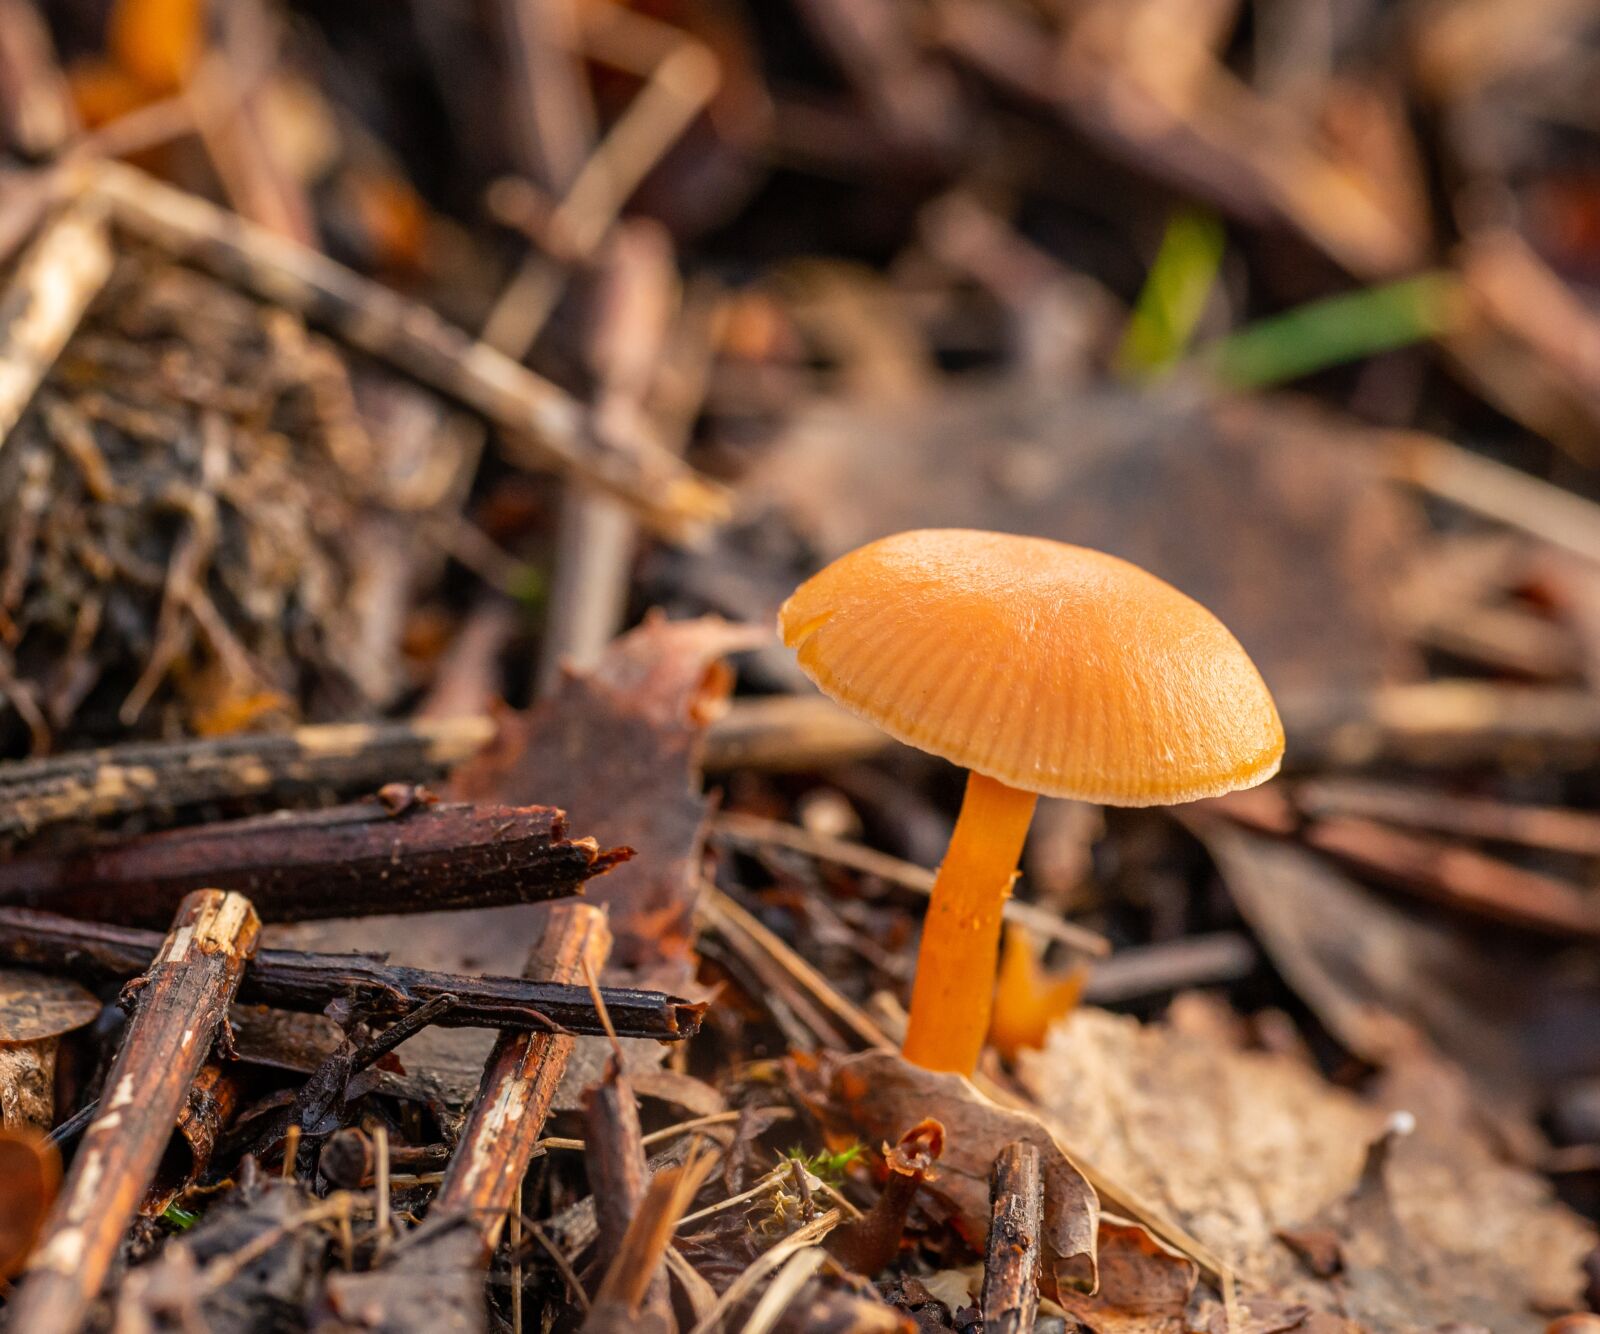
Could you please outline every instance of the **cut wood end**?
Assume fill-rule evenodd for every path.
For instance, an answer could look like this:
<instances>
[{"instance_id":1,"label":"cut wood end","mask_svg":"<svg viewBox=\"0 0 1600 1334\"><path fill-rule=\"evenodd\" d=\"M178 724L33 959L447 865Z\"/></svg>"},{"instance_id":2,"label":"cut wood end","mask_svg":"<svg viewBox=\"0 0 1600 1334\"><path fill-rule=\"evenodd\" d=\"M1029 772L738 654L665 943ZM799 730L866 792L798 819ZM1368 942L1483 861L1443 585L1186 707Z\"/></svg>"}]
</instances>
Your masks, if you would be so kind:
<instances>
[{"instance_id":1,"label":"cut wood end","mask_svg":"<svg viewBox=\"0 0 1600 1334\"><path fill-rule=\"evenodd\" d=\"M248 956L253 954L260 930L260 921L250 900L241 894L216 890L200 890L188 895L179 920L188 919L187 924L173 937L175 941L187 930L190 941L206 954L224 953ZM175 950L169 952L169 962L179 962L187 953L187 949L181 954Z\"/></svg>"}]
</instances>

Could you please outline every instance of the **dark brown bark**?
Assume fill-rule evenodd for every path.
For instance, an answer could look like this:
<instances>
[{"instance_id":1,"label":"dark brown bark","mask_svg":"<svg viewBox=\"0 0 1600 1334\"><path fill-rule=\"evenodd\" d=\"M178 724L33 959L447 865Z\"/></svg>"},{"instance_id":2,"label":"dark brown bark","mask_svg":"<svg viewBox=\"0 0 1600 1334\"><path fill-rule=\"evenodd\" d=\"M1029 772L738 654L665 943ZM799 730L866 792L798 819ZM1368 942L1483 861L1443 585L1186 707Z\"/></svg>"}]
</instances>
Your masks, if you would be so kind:
<instances>
[{"instance_id":1,"label":"dark brown bark","mask_svg":"<svg viewBox=\"0 0 1600 1334\"><path fill-rule=\"evenodd\" d=\"M333 1275L328 1284L329 1304L335 1312L385 1334L428 1334L441 1329L477 1330L488 1328L480 1269L493 1252L542 1129L576 1039L557 1034L503 1033L487 1062L476 1099L426 1223L402 1241L384 1265L364 1273ZM591 904L555 904L545 913L544 930L525 971L530 977L572 983L583 976L585 962L598 975L611 946L604 914Z\"/></svg>"},{"instance_id":2,"label":"dark brown bark","mask_svg":"<svg viewBox=\"0 0 1600 1334\"><path fill-rule=\"evenodd\" d=\"M600 851L592 838L566 839L564 815L553 808L430 803L399 787L373 799L322 811L283 812L106 842L66 856L35 854L0 863L0 901L111 922L144 926L166 921L183 894L201 886L235 890L248 895L264 923L482 907L566 897L628 855L626 850Z\"/></svg>"},{"instance_id":3,"label":"dark brown bark","mask_svg":"<svg viewBox=\"0 0 1600 1334\"><path fill-rule=\"evenodd\" d=\"M481 1235L485 1255L492 1251L536 1143L575 1042L575 1037L545 1033L503 1033L487 1062L479 1093L432 1211L434 1218L461 1214L473 1219ZM586 904L560 904L550 908L542 938L532 951L526 973L532 977L575 984L588 969L598 976L612 943L603 912Z\"/></svg>"},{"instance_id":4,"label":"dark brown bark","mask_svg":"<svg viewBox=\"0 0 1600 1334\"><path fill-rule=\"evenodd\" d=\"M585 1094L586 1147L585 1158L595 1205L600 1257L611 1257L621 1253L625 1236L644 1199L650 1182L636 1098L631 1084L614 1059L608 1063L604 1078ZM645 1312L661 1320L664 1327L671 1328L670 1300L664 1275L657 1275L645 1291Z\"/></svg>"},{"instance_id":5,"label":"dark brown bark","mask_svg":"<svg viewBox=\"0 0 1600 1334\"><path fill-rule=\"evenodd\" d=\"M507 977L457 975L390 965L375 957L261 949L252 960L238 992L240 1001L317 1014L336 1001L373 1019L400 1019L442 995L456 995L456 1004L434 1021L443 1027L480 1027L599 1035L605 1032L587 986ZM0 908L0 964L38 967L70 975L88 983L112 982L138 975L148 965L162 942L159 933L77 920L20 908ZM672 1042L697 1033L705 1006L653 992L607 987L600 991L617 1034Z\"/></svg>"},{"instance_id":6,"label":"dark brown bark","mask_svg":"<svg viewBox=\"0 0 1600 1334\"><path fill-rule=\"evenodd\" d=\"M73 1334L82 1324L110 1268L122 1236L152 1180L181 1109L240 980L259 933L259 923L248 900L236 894L200 889L185 899L159 957L138 984L136 1007L106 1080L102 1109L86 1130L69 1175L9 1313L8 1328L36 1334Z\"/></svg>"},{"instance_id":7,"label":"dark brown bark","mask_svg":"<svg viewBox=\"0 0 1600 1334\"><path fill-rule=\"evenodd\" d=\"M1040 1233L1043 1203L1043 1188L1038 1149L1034 1145L1020 1141L1008 1145L996 1159L991 1180L991 1222L986 1248L982 1304L985 1334L1028 1334L1034 1327L1039 1301Z\"/></svg>"},{"instance_id":8,"label":"dark brown bark","mask_svg":"<svg viewBox=\"0 0 1600 1334\"><path fill-rule=\"evenodd\" d=\"M596 1206L598 1234L603 1254L615 1254L645 1191L648 1177L637 1104L632 1088L614 1060L608 1063L605 1078L585 1094L586 1146L585 1158Z\"/></svg>"},{"instance_id":9,"label":"dark brown bark","mask_svg":"<svg viewBox=\"0 0 1600 1334\"><path fill-rule=\"evenodd\" d=\"M483 716L380 724L309 725L278 736L239 736L169 743L139 743L27 761L0 763L0 837L27 836L48 825L143 810L174 810L219 800L269 796L276 799L329 791L371 791L390 781L417 781L437 775L479 750L495 734L493 721Z\"/></svg>"}]
</instances>

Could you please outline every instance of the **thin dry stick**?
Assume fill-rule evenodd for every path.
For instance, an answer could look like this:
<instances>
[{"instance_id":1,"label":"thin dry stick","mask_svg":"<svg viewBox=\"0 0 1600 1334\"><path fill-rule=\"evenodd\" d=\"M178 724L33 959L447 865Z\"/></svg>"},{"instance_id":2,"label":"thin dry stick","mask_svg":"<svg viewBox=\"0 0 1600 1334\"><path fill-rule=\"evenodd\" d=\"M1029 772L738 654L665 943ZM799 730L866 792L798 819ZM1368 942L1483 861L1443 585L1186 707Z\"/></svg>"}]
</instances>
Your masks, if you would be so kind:
<instances>
[{"instance_id":1,"label":"thin dry stick","mask_svg":"<svg viewBox=\"0 0 1600 1334\"><path fill-rule=\"evenodd\" d=\"M594 410L598 421L623 430L646 411L645 400L659 369L680 292L669 239L659 225L641 220L616 228L603 270L605 279L594 301L600 315L589 343L589 358L598 378ZM560 682L563 662L589 668L622 626L637 538L635 517L613 498L569 488L563 498L556 563L536 684L541 695L551 693Z\"/></svg>"},{"instance_id":2,"label":"thin dry stick","mask_svg":"<svg viewBox=\"0 0 1600 1334\"><path fill-rule=\"evenodd\" d=\"M803 989L807 995L845 1024L865 1047L889 1048L893 1045L882 1031L857 1007L838 993L826 979L797 953L733 899L714 886L707 884L701 906L701 913L723 933L737 933L770 958Z\"/></svg>"},{"instance_id":3,"label":"thin dry stick","mask_svg":"<svg viewBox=\"0 0 1600 1334\"><path fill-rule=\"evenodd\" d=\"M4 444L45 375L77 327L87 307L111 273L112 255L104 203L81 197L66 207L44 230L22 258L0 301L7 315L0 341L0 448Z\"/></svg>"},{"instance_id":4,"label":"thin dry stick","mask_svg":"<svg viewBox=\"0 0 1600 1334\"><path fill-rule=\"evenodd\" d=\"M1600 562L1600 505L1527 473L1470 452L1446 441L1422 435L1399 436L1391 460L1395 476L1425 491L1589 561Z\"/></svg>"},{"instance_id":5,"label":"thin dry stick","mask_svg":"<svg viewBox=\"0 0 1600 1334\"><path fill-rule=\"evenodd\" d=\"M1039 1301L1040 1235L1043 1204L1043 1185L1037 1146L1025 1140L1009 1144L996 1158L991 1179L991 1218L986 1248L982 1303L985 1334L1028 1334L1034 1327Z\"/></svg>"},{"instance_id":6,"label":"thin dry stick","mask_svg":"<svg viewBox=\"0 0 1600 1334\"><path fill-rule=\"evenodd\" d=\"M878 851L848 841L814 833L792 824L730 811L713 816L712 833L736 844L778 846L871 875L925 896L932 892L935 872ZM1110 942L1100 934L1062 919L1029 903L1009 899L1004 906L1004 919L1029 927L1034 932L1100 958L1111 952Z\"/></svg>"},{"instance_id":7,"label":"thin dry stick","mask_svg":"<svg viewBox=\"0 0 1600 1334\"><path fill-rule=\"evenodd\" d=\"M177 809L215 801L257 796L280 798L322 790L371 790L395 779L414 781L443 771L478 752L496 735L493 719L477 716L377 724L325 724L302 727L278 736L238 736L165 743L138 743L35 760L0 763L0 836L29 835L50 824L149 809Z\"/></svg>"},{"instance_id":8,"label":"thin dry stick","mask_svg":"<svg viewBox=\"0 0 1600 1334\"><path fill-rule=\"evenodd\" d=\"M488 345L472 339L428 309L358 275L321 255L120 163L88 164L93 196L109 203L116 221L175 255L326 327L353 346L383 359L441 392L454 396L519 438L537 443L538 461L577 481L616 493L667 533L685 533L725 516L730 506L722 488L701 478L653 440L635 439L620 442L601 438L583 407L567 393Z\"/></svg>"},{"instance_id":9,"label":"thin dry stick","mask_svg":"<svg viewBox=\"0 0 1600 1334\"><path fill-rule=\"evenodd\" d=\"M835 1208L823 1214L785 1238L755 1260L720 1296L716 1306L692 1328L691 1334L709 1334L720 1326L727 1313L748 1297L767 1276L776 1270L797 1252L811 1247L842 1221L843 1213Z\"/></svg>"},{"instance_id":10,"label":"thin dry stick","mask_svg":"<svg viewBox=\"0 0 1600 1334\"><path fill-rule=\"evenodd\" d=\"M656 1174L607 1269L584 1329L603 1330L624 1327L639 1316L646 1296L661 1267L674 1231L690 1201L703 1185L717 1160L715 1154L700 1154L698 1141L691 1149L691 1157L679 1167L664 1169Z\"/></svg>"},{"instance_id":11,"label":"thin dry stick","mask_svg":"<svg viewBox=\"0 0 1600 1334\"><path fill-rule=\"evenodd\" d=\"M477 1098L431 1213L438 1218L454 1213L470 1215L479 1229L485 1257L492 1251L533 1152L576 1039L566 1034L502 1034L487 1063ZM603 911L588 904L560 904L550 910L540 942L534 947L526 973L542 980L572 983L582 976L586 959L595 968L603 966L612 942Z\"/></svg>"},{"instance_id":12,"label":"thin dry stick","mask_svg":"<svg viewBox=\"0 0 1600 1334\"><path fill-rule=\"evenodd\" d=\"M810 1280L828 1262L828 1254L819 1247L809 1247L792 1255L778 1272L749 1315L741 1334L767 1334L777 1322Z\"/></svg>"},{"instance_id":13,"label":"thin dry stick","mask_svg":"<svg viewBox=\"0 0 1600 1334\"><path fill-rule=\"evenodd\" d=\"M745 768L783 772L822 769L877 755L896 744L887 734L820 695L761 697L735 701L708 731L702 765L709 773Z\"/></svg>"},{"instance_id":14,"label":"thin dry stick","mask_svg":"<svg viewBox=\"0 0 1600 1334\"><path fill-rule=\"evenodd\" d=\"M600 1035L606 1031L587 987L506 977L441 973L386 964L380 957L355 954L320 954L286 950L258 950L239 989L240 1002L314 1014L337 1002L372 1019L402 1019L447 994L455 998L451 1008L432 1021L443 1027L484 1027ZM161 934L0 906L0 964L49 970L96 985L131 978L145 970L161 946ZM673 1041L694 1035L706 1006L657 993L619 988L600 989L613 1030L623 1036Z\"/></svg>"},{"instance_id":15,"label":"thin dry stick","mask_svg":"<svg viewBox=\"0 0 1600 1334\"><path fill-rule=\"evenodd\" d=\"M138 985L137 1006L106 1079L101 1112L86 1130L71 1172L10 1313L9 1327L30 1334L70 1334L79 1329L108 1273L120 1241L156 1171L179 1112L254 949L260 926L248 900L236 894L200 889L184 900L161 955Z\"/></svg>"},{"instance_id":16,"label":"thin dry stick","mask_svg":"<svg viewBox=\"0 0 1600 1334\"><path fill-rule=\"evenodd\" d=\"M375 1162L374 1186L375 1198L375 1257L381 1257L387 1246L391 1229L390 1218L390 1159L387 1127L380 1123L373 1126L372 1134Z\"/></svg>"}]
</instances>

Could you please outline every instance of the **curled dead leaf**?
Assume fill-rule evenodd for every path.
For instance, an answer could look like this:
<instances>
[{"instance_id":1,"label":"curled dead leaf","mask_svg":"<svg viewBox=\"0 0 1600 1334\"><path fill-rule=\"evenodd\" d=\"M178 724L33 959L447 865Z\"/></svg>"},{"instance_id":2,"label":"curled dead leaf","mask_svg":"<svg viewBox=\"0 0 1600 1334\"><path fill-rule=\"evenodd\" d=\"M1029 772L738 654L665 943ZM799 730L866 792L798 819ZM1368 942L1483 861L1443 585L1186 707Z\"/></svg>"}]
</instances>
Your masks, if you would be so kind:
<instances>
[{"instance_id":1,"label":"curled dead leaf","mask_svg":"<svg viewBox=\"0 0 1600 1334\"><path fill-rule=\"evenodd\" d=\"M825 1058L818 1070L814 1088L804 1090L826 1125L872 1141L896 1138L907 1125L932 1116L944 1126L945 1140L936 1175L926 1179L923 1188L953 1209L957 1227L974 1249L982 1250L989 1222L989 1178L994 1159L1008 1144L1023 1139L1039 1149L1045 1191L1042 1286L1046 1292L1074 1290L1092 1292L1099 1281L1096 1254L1099 1201L1091 1186L1044 1123L1026 1113L999 1106L959 1075L925 1071L890 1051L872 1051L845 1059Z\"/></svg>"}]
</instances>

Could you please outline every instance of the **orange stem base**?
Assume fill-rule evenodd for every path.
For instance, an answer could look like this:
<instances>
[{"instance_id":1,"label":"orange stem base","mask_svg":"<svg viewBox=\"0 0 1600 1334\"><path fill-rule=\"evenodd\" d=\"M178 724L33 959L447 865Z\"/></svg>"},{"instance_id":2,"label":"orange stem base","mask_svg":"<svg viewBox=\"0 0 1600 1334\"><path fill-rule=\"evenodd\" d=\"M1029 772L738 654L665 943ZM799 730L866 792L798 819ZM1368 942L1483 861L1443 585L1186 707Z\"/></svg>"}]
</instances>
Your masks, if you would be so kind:
<instances>
[{"instance_id":1,"label":"orange stem base","mask_svg":"<svg viewBox=\"0 0 1600 1334\"><path fill-rule=\"evenodd\" d=\"M935 883L923 933L903 1053L908 1060L926 1069L972 1074L988 1032L998 956L1003 904L1008 897L1037 796L973 772L969 777L960 815Z\"/></svg>"}]
</instances>

